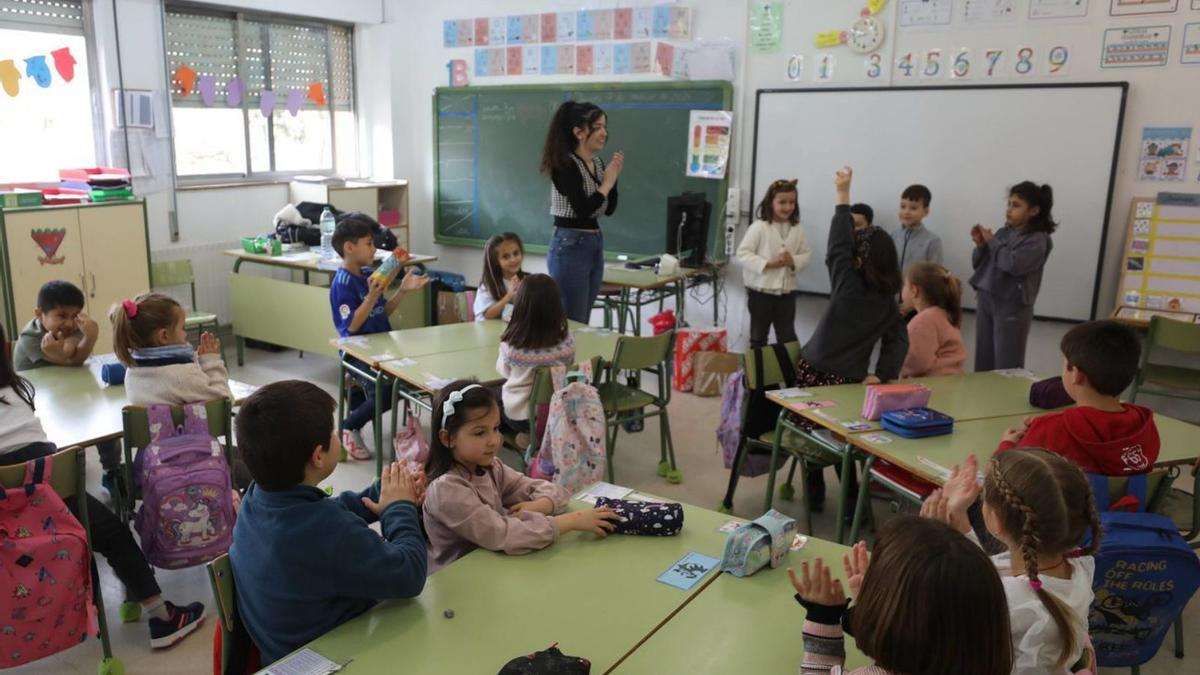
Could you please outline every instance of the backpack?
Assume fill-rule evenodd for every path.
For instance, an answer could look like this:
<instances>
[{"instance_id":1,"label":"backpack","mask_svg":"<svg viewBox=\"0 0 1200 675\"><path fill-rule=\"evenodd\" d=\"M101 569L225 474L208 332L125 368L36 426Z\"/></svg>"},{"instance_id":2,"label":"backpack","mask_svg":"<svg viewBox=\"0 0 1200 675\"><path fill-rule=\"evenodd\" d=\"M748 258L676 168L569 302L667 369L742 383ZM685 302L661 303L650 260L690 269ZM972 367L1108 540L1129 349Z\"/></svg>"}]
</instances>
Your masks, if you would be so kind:
<instances>
[{"instance_id":1,"label":"backpack","mask_svg":"<svg viewBox=\"0 0 1200 675\"><path fill-rule=\"evenodd\" d=\"M153 405L147 407L152 443L143 450L144 460L140 471L143 503L136 516L135 524L146 558L152 565L165 569L177 569L209 562L227 551L232 541L234 514L230 470L219 442L209 434L205 403L183 404L184 423L176 428L171 416L171 406Z\"/></svg>"},{"instance_id":2,"label":"backpack","mask_svg":"<svg viewBox=\"0 0 1200 675\"><path fill-rule=\"evenodd\" d=\"M537 457L531 467L531 476L535 472L572 493L604 479L607 463L606 447L607 431L605 412L598 391L588 381L583 373L573 372L567 375L567 383L556 390L551 399L545 430Z\"/></svg>"},{"instance_id":3,"label":"backpack","mask_svg":"<svg viewBox=\"0 0 1200 675\"><path fill-rule=\"evenodd\" d=\"M1161 515L1146 512L1147 476L1143 474L1128 477L1128 495L1114 506L1129 502L1135 511L1109 511L1108 477L1093 474L1088 476L1097 503L1103 535L1097 555L1093 586L1095 598L1088 617L1090 635L1100 667L1131 667L1146 663L1156 654L1171 624L1177 619L1200 584L1200 561L1171 520Z\"/></svg>"},{"instance_id":4,"label":"backpack","mask_svg":"<svg viewBox=\"0 0 1200 675\"><path fill-rule=\"evenodd\" d=\"M565 655L553 645L545 650L512 659L499 671L499 675L590 675L590 663L587 659Z\"/></svg>"},{"instance_id":5,"label":"backpack","mask_svg":"<svg viewBox=\"0 0 1200 675\"><path fill-rule=\"evenodd\" d=\"M0 490L0 591L4 608L0 618L0 669L18 666L73 647L98 631L96 609L93 603L91 560L86 531L49 484L52 463L40 458L26 463L26 478L23 487Z\"/></svg>"},{"instance_id":6,"label":"backpack","mask_svg":"<svg viewBox=\"0 0 1200 675\"><path fill-rule=\"evenodd\" d=\"M424 468L428 459L429 451L428 438L423 430L417 412L412 410L406 410L407 421L405 427L396 432L393 442L395 460L412 467Z\"/></svg>"},{"instance_id":7,"label":"backpack","mask_svg":"<svg viewBox=\"0 0 1200 675\"><path fill-rule=\"evenodd\" d=\"M766 399L766 391L779 388L774 386L752 391L747 397L746 376L744 370L740 369L726 381L723 389L717 438L722 450L725 469L734 468L739 447L745 438L757 439L761 434L775 429L779 407ZM755 445L747 447L739 475L751 477L767 473L770 469L770 448ZM769 347L775 351L788 387L794 386L796 382L795 370L784 344L774 344ZM755 358L758 381L765 379L761 368L762 358ZM783 466L788 458L788 453L780 453L776 468ZM743 404L746 408L743 423ZM767 348L756 348L755 352Z\"/></svg>"}]
</instances>

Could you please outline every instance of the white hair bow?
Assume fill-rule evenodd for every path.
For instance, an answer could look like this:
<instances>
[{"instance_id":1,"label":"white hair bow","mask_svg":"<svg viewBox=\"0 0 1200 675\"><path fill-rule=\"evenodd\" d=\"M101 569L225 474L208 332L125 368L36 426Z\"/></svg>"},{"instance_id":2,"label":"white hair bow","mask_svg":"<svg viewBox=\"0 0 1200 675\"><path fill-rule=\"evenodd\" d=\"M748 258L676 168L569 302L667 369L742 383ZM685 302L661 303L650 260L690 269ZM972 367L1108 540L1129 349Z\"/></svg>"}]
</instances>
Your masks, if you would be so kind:
<instances>
[{"instance_id":1,"label":"white hair bow","mask_svg":"<svg viewBox=\"0 0 1200 675\"><path fill-rule=\"evenodd\" d=\"M442 427L445 427L447 419L456 413L456 404L462 402L464 398L464 393L477 388L483 388L478 384L471 384L461 389L451 392L443 404L442 411Z\"/></svg>"}]
</instances>

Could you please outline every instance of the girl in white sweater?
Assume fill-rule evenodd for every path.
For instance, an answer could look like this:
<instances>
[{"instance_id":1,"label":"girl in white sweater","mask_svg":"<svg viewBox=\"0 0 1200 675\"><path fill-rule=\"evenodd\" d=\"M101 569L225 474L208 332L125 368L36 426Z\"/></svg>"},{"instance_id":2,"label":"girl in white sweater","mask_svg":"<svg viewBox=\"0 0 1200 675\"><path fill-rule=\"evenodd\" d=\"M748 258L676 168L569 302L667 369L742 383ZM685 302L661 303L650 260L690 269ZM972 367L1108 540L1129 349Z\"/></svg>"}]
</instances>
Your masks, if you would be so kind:
<instances>
[{"instance_id":1,"label":"girl in white sweater","mask_svg":"<svg viewBox=\"0 0 1200 675\"><path fill-rule=\"evenodd\" d=\"M202 333L199 348L194 350L188 341L185 327L186 313L177 301L166 295L150 292L120 302L109 311L114 330L114 349L119 360L128 367L125 386L130 403L137 405L162 404L178 404L232 397L228 382L228 373L221 356L219 340L209 332Z\"/></svg>"},{"instance_id":2,"label":"girl in white sweater","mask_svg":"<svg viewBox=\"0 0 1200 675\"><path fill-rule=\"evenodd\" d=\"M742 266L751 321L750 336L751 347L766 346L772 324L777 344L797 341L795 329L795 274L809 264L810 252L803 229L799 223L796 180L777 180L770 184L758 210L758 220L751 224L737 250L737 256Z\"/></svg>"}]
</instances>

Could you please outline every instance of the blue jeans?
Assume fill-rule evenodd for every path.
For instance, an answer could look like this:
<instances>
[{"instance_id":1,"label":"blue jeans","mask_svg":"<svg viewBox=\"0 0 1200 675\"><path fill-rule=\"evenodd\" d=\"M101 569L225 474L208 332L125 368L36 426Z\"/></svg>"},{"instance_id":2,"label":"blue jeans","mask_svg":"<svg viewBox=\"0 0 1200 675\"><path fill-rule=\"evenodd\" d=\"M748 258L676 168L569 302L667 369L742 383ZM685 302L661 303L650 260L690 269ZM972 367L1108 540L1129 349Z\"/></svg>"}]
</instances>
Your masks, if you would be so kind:
<instances>
[{"instance_id":1,"label":"blue jeans","mask_svg":"<svg viewBox=\"0 0 1200 675\"><path fill-rule=\"evenodd\" d=\"M374 421L375 409L375 385L356 376L348 373L347 383L356 382L360 385L361 389L356 387L351 390L348 402L348 413L340 426L341 430L359 431L369 422ZM382 412L390 411L391 405L391 380L385 380L384 385L385 398L382 407ZM347 362L366 372L370 372L371 368L365 363L353 357L347 357ZM374 433L379 434L380 430L376 429ZM384 377L381 373L378 377Z\"/></svg>"},{"instance_id":2,"label":"blue jeans","mask_svg":"<svg viewBox=\"0 0 1200 675\"><path fill-rule=\"evenodd\" d=\"M601 287L604 269L603 246L603 235L599 232L582 231L565 228L555 228L548 254L547 263L549 274L559 285L565 312L568 318L585 324L589 322L592 307Z\"/></svg>"}]
</instances>

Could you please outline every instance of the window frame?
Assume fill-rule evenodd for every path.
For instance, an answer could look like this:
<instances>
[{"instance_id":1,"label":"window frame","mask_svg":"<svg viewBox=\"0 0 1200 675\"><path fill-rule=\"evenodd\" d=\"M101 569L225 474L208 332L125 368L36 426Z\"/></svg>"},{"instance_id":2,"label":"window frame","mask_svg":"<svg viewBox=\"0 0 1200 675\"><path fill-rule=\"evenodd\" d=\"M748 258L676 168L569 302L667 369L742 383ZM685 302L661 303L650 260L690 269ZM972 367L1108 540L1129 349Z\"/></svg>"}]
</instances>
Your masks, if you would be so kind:
<instances>
[{"instance_id":1,"label":"window frame","mask_svg":"<svg viewBox=\"0 0 1200 675\"><path fill-rule=\"evenodd\" d=\"M234 10L187 2L170 1L161 4L163 30L162 51L164 68L166 72L168 113L170 119L172 166L178 187L182 189L222 185L256 185L287 182L300 175L321 175L332 176L338 174L337 158L338 138L334 97L332 54L329 48L332 43L332 28L339 27L349 31L351 113L353 117L354 132L351 138L341 140L357 147L360 128L357 81L356 33L354 24L333 20L307 18L275 12ZM235 40L238 44L237 63L239 77L246 83L245 66L240 49L241 34L251 22L261 23L264 30L271 22L325 30L327 41L325 62L328 87L326 107L315 109L329 112L330 153L331 167L286 171L276 170L274 113L267 121L267 147L270 170L254 172L252 166L249 94L243 96L241 105L245 162L245 172L236 173L180 174L175 149L175 110L166 35L167 13L172 11L233 19ZM268 48L264 52L264 85L271 86L269 37L263 36ZM353 173L358 174L361 167L361 159L356 152Z\"/></svg>"}]
</instances>

